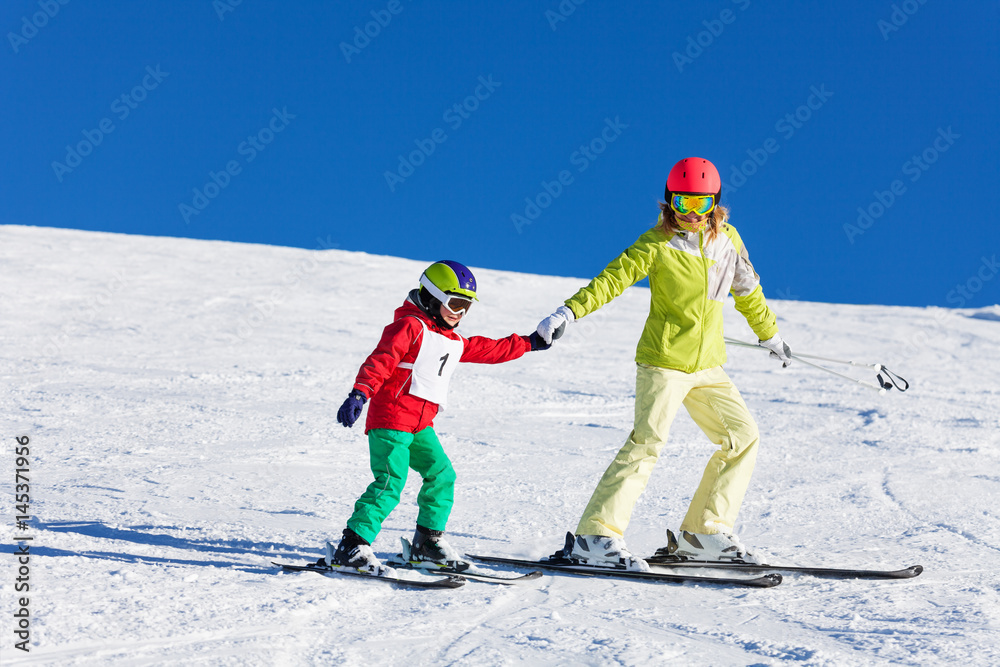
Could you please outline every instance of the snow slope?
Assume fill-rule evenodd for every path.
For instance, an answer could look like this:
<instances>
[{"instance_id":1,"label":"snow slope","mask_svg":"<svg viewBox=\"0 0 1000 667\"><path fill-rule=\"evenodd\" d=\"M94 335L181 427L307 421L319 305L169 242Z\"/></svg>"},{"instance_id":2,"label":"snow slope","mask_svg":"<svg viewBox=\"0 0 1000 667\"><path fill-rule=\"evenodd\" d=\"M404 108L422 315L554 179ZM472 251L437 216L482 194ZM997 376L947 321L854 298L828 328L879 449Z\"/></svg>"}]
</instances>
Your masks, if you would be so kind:
<instances>
[{"instance_id":1,"label":"snow slope","mask_svg":"<svg viewBox=\"0 0 1000 667\"><path fill-rule=\"evenodd\" d=\"M1000 430L999 351L1000 309L953 310L771 301L792 350L884 363L911 381L910 392L882 395L798 364L784 370L758 350L731 349L727 368L759 421L763 444L739 528L743 541L782 563L888 567L924 564L925 574L907 582L833 581L791 575L771 590L640 583L550 575L522 588L474 584L455 591L400 590L374 582L277 573L269 561L315 559L324 540L336 537L370 476L363 428L343 429L334 418L359 366L426 263L333 250L305 250L2 225L0 232L0 370L4 390L0 476L0 654L4 665L294 665L356 663L424 665L568 664L780 665L1000 665ZM554 349L499 366L464 365L454 377L449 410L435 424L460 476L450 527L451 542L466 552L538 557L553 552L574 526L598 478L631 429L635 345L646 311L649 290L634 288L603 310L573 325ZM626 536L634 552L650 554L679 522L712 448L685 414L680 417ZM482 296L461 331L494 337L527 331L586 280L477 270ZM30 535L31 653L15 650L15 536ZM15 530L14 449L16 436L30 436L31 527ZM413 529L417 480L412 479L374 547L388 556ZM752 340L744 321L727 305L727 335Z\"/></svg>"}]
</instances>

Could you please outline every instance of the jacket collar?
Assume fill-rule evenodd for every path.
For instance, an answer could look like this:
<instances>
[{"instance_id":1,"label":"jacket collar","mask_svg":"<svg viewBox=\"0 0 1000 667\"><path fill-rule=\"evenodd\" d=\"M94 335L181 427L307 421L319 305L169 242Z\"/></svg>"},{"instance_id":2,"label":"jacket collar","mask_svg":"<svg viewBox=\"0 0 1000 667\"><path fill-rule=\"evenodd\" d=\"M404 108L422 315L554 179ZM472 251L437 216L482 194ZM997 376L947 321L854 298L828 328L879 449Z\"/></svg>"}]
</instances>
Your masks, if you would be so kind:
<instances>
[{"instance_id":1,"label":"jacket collar","mask_svg":"<svg viewBox=\"0 0 1000 667\"><path fill-rule=\"evenodd\" d=\"M452 333L457 332L453 329L445 328L438 325L416 302L418 290L415 289L410 291L402 306L396 309L394 319L398 320L404 317L415 317L419 319L433 331L447 336Z\"/></svg>"}]
</instances>

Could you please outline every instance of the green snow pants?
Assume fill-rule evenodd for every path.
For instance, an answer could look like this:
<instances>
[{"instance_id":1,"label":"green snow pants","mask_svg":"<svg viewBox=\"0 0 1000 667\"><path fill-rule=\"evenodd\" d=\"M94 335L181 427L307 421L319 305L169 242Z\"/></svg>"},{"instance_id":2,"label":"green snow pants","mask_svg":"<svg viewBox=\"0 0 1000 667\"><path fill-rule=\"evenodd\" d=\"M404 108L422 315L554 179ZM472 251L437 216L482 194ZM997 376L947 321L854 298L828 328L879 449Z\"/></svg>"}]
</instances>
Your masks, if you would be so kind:
<instances>
[{"instance_id":1,"label":"green snow pants","mask_svg":"<svg viewBox=\"0 0 1000 667\"><path fill-rule=\"evenodd\" d=\"M432 427L428 427L416 433L387 429L374 429L369 431L370 465L375 478L356 503L353 514L347 523L347 527L372 544L379 533L383 522L397 505L406 482L409 467L422 476L423 482L417 498L418 510L417 524L432 530L444 530L452 508L454 499L455 472Z\"/></svg>"}]
</instances>

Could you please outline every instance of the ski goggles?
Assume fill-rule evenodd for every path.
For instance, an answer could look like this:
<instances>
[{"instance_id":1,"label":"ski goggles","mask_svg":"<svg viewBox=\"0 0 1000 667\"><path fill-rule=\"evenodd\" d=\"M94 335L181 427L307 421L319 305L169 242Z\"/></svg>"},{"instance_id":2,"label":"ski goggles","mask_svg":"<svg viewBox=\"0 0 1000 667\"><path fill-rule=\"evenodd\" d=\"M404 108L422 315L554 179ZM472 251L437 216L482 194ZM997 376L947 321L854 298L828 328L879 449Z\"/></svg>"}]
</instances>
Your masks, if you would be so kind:
<instances>
[{"instance_id":1,"label":"ski goggles","mask_svg":"<svg viewBox=\"0 0 1000 667\"><path fill-rule=\"evenodd\" d=\"M452 296L447 300L441 302L447 311L456 316L462 316L467 313L472 304L471 300L461 297L456 297Z\"/></svg>"},{"instance_id":2,"label":"ski goggles","mask_svg":"<svg viewBox=\"0 0 1000 667\"><path fill-rule=\"evenodd\" d=\"M450 294L442 291L432 282L424 276L422 276L420 282L432 295L442 303L446 310L453 315L460 316L466 314L471 307L473 300L467 297Z\"/></svg>"},{"instance_id":3,"label":"ski goggles","mask_svg":"<svg viewBox=\"0 0 1000 667\"><path fill-rule=\"evenodd\" d=\"M670 199L670 206L677 214L682 215L694 214L700 216L709 214L714 208L716 204L715 195L701 195L681 194L673 193Z\"/></svg>"}]
</instances>

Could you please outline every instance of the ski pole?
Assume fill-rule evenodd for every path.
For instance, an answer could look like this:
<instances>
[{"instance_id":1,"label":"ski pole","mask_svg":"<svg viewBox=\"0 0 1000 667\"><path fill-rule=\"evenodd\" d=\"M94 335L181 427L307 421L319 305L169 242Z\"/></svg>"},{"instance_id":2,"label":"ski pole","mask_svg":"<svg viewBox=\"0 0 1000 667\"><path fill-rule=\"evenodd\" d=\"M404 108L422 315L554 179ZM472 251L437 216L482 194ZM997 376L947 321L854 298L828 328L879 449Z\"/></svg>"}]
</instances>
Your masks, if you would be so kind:
<instances>
[{"instance_id":1,"label":"ski pole","mask_svg":"<svg viewBox=\"0 0 1000 667\"><path fill-rule=\"evenodd\" d=\"M798 355L800 361L807 364L802 357L810 358L824 361L832 363L836 363L872 369L876 372L876 376L879 384L884 391L896 387L900 392L904 392L910 387L907 381L884 366L880 364L869 364L852 361L834 359L815 355L803 354ZM882 377L883 372L886 376L887 380Z\"/></svg>"},{"instance_id":2,"label":"ski pole","mask_svg":"<svg viewBox=\"0 0 1000 667\"><path fill-rule=\"evenodd\" d=\"M895 388L903 393L910 387L907 381L880 364L870 364L805 354L790 354L791 358L810 366L848 380L877 391L883 395L888 389ZM851 377L824 367L806 360L806 358L821 360L828 362L867 368L874 370L877 375L878 385ZM767 348L759 344L748 343L728 337L724 339L727 344L744 347L767 350ZM885 373L888 380L882 378L882 373Z\"/></svg>"},{"instance_id":3,"label":"ski pole","mask_svg":"<svg viewBox=\"0 0 1000 667\"><path fill-rule=\"evenodd\" d=\"M883 367L879 364L869 364L846 360L839 360L815 355L805 354L798 354L797 356L801 358L809 358L828 362L867 368L872 369L877 372L881 371Z\"/></svg>"},{"instance_id":4,"label":"ski pole","mask_svg":"<svg viewBox=\"0 0 1000 667\"><path fill-rule=\"evenodd\" d=\"M792 354L790 357L800 362L829 373L856 383L876 391L880 394L885 394L887 389L883 386L879 386L873 383L851 377L837 372L806 360L796 355Z\"/></svg>"}]
</instances>

